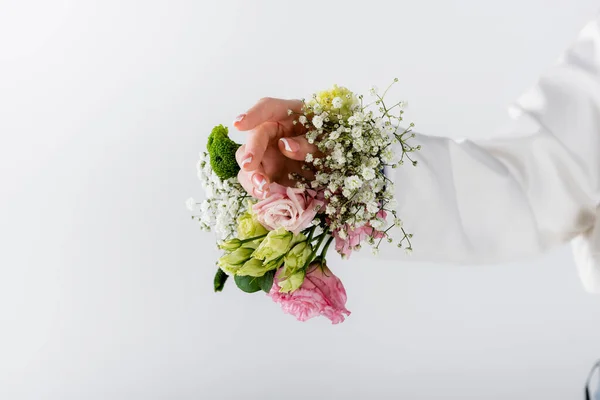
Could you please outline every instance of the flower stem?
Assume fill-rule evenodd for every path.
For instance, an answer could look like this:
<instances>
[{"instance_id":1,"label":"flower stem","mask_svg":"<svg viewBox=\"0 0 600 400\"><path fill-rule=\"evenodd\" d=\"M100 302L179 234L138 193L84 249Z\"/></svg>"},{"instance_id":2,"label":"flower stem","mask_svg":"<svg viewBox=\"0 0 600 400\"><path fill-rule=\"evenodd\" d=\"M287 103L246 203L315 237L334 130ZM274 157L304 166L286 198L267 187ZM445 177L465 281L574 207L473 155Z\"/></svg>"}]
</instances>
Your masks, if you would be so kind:
<instances>
[{"instance_id":1,"label":"flower stem","mask_svg":"<svg viewBox=\"0 0 600 400\"><path fill-rule=\"evenodd\" d=\"M319 239L306 263L303 267L303 268L307 268L313 260L317 252L323 241L327 235L327 231L321 234L322 235L317 236Z\"/></svg>"},{"instance_id":2,"label":"flower stem","mask_svg":"<svg viewBox=\"0 0 600 400\"><path fill-rule=\"evenodd\" d=\"M327 253L329 247L334 238L333 236L330 236L328 239L319 256L320 258L324 259Z\"/></svg>"},{"instance_id":3,"label":"flower stem","mask_svg":"<svg viewBox=\"0 0 600 400\"><path fill-rule=\"evenodd\" d=\"M241 243L245 243L249 242L266 237L268 234L269 233L258 236L249 238L240 241Z\"/></svg>"},{"instance_id":4,"label":"flower stem","mask_svg":"<svg viewBox=\"0 0 600 400\"><path fill-rule=\"evenodd\" d=\"M310 243L312 239L312 237L316 228L316 226L314 226L310 228L308 237L307 241Z\"/></svg>"}]
</instances>

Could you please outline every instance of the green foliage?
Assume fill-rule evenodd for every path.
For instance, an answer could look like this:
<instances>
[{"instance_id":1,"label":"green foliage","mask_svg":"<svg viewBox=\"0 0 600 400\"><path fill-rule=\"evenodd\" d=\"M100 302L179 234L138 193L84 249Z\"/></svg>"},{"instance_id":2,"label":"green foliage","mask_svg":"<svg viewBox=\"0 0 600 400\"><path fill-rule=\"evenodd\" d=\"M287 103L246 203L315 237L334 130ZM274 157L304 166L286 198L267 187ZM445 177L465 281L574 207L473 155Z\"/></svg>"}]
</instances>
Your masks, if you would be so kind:
<instances>
[{"instance_id":1,"label":"green foliage","mask_svg":"<svg viewBox=\"0 0 600 400\"><path fill-rule=\"evenodd\" d=\"M233 277L237 286L243 291L247 293L252 293L257 292L262 289L259 283L259 278L248 276L241 276L237 275Z\"/></svg>"},{"instance_id":2,"label":"green foliage","mask_svg":"<svg viewBox=\"0 0 600 400\"><path fill-rule=\"evenodd\" d=\"M214 290L215 292L219 292L223 290L225 283L228 279L228 275L220 268L218 268L214 278Z\"/></svg>"},{"instance_id":3,"label":"green foliage","mask_svg":"<svg viewBox=\"0 0 600 400\"><path fill-rule=\"evenodd\" d=\"M240 145L229 138L228 133L228 128L222 125L219 125L214 127L208 139L207 145L207 149L210 156L210 161L212 169L221 179L225 180L236 176L240 169L235 158L235 154Z\"/></svg>"},{"instance_id":4,"label":"green foliage","mask_svg":"<svg viewBox=\"0 0 600 400\"><path fill-rule=\"evenodd\" d=\"M272 270L267 272L264 275L258 279L259 280L259 284L261 288L264 292L269 293L273 285L274 278L276 271L277 270Z\"/></svg>"},{"instance_id":5,"label":"green foliage","mask_svg":"<svg viewBox=\"0 0 600 400\"><path fill-rule=\"evenodd\" d=\"M235 275L234 278L236 285L243 291L247 293L254 293L262 290L267 293L268 293L273 285L274 278L275 274L275 269L267 272L262 276L260 277L245 276Z\"/></svg>"}]
</instances>

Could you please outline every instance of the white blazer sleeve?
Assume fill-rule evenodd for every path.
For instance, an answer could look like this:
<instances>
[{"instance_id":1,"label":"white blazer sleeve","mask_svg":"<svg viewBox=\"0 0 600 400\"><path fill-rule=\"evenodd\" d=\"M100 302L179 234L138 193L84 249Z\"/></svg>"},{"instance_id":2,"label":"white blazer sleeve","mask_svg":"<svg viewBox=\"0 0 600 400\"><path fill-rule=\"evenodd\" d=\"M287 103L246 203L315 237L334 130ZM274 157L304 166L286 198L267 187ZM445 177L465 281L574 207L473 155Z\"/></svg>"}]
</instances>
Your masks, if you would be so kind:
<instances>
[{"instance_id":1,"label":"white blazer sleeve","mask_svg":"<svg viewBox=\"0 0 600 400\"><path fill-rule=\"evenodd\" d=\"M600 192L600 19L595 19L584 28L577 39L553 67L547 70L536 84L522 95L511 109L511 119L501 134L490 140L455 140L418 134L409 143L422 146L422 150L410 155L419 162L417 168L407 164L397 169L387 169L386 173L393 177L398 203L398 212L407 232L412 233L413 258L417 260L462 263L492 263L529 258L550 248L572 241L576 260L583 283L587 290L600 292ZM387 258L398 258L400 253L393 245L380 253Z\"/></svg>"}]
</instances>

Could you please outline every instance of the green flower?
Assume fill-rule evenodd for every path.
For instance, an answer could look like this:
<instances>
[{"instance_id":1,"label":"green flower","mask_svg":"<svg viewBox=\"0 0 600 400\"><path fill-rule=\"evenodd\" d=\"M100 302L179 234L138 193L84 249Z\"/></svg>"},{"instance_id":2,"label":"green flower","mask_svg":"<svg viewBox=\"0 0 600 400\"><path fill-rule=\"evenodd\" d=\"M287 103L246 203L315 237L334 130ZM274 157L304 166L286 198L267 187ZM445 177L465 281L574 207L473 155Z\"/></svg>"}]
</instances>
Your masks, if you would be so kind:
<instances>
[{"instance_id":1,"label":"green flower","mask_svg":"<svg viewBox=\"0 0 600 400\"><path fill-rule=\"evenodd\" d=\"M282 256L271 261L266 263L261 260L254 258L252 258L244 263L242 267L236 271L236 275L245 276L260 277L264 275L269 271L278 268L283 263Z\"/></svg>"},{"instance_id":2,"label":"green flower","mask_svg":"<svg viewBox=\"0 0 600 400\"><path fill-rule=\"evenodd\" d=\"M307 241L303 241L293 246L289 252L285 255L284 260L285 268L290 271L294 271L304 267L312 253L313 250L311 245Z\"/></svg>"},{"instance_id":3,"label":"green flower","mask_svg":"<svg viewBox=\"0 0 600 400\"><path fill-rule=\"evenodd\" d=\"M327 112L332 119L337 120L337 115L341 114L344 117L348 117L352 114L355 107L359 105L359 100L353 92L346 88L334 84L331 89L322 91L315 94L313 98L306 103L313 110ZM320 114L320 112L313 112L316 114Z\"/></svg>"},{"instance_id":4,"label":"green flower","mask_svg":"<svg viewBox=\"0 0 600 400\"><path fill-rule=\"evenodd\" d=\"M259 277L264 275L268 271L265 270L263 261L255 258L251 258L243 264L243 266L236 271L236 275L244 276L248 276Z\"/></svg>"},{"instance_id":5,"label":"green flower","mask_svg":"<svg viewBox=\"0 0 600 400\"><path fill-rule=\"evenodd\" d=\"M262 260L266 263L273 261L285 255L289 250L292 244L292 240L294 239L294 235L283 227L276 230L270 231L257 248L253 256L258 259Z\"/></svg>"},{"instance_id":6,"label":"green flower","mask_svg":"<svg viewBox=\"0 0 600 400\"><path fill-rule=\"evenodd\" d=\"M285 279L278 281L278 285L280 288L280 292L285 293L292 292L298 289L302 284L304 280L305 276L305 270L303 269L294 273Z\"/></svg>"},{"instance_id":7,"label":"green flower","mask_svg":"<svg viewBox=\"0 0 600 400\"><path fill-rule=\"evenodd\" d=\"M242 267L245 262L249 260L251 256L255 249L245 247L241 247L234 251L225 255L220 258L217 263L222 270L229 275L233 275Z\"/></svg>"},{"instance_id":8,"label":"green flower","mask_svg":"<svg viewBox=\"0 0 600 400\"><path fill-rule=\"evenodd\" d=\"M235 154L240 145L231 140L228 135L228 128L221 125L219 125L214 127L208 138L207 149L210 156L210 163L213 170L220 179L225 180L236 176L240 168L237 163L235 156Z\"/></svg>"},{"instance_id":9,"label":"green flower","mask_svg":"<svg viewBox=\"0 0 600 400\"><path fill-rule=\"evenodd\" d=\"M238 224L237 229L238 237L242 240L267 234L268 230L264 226L259 223L255 215L251 211L251 205L249 204L248 210L238 218Z\"/></svg>"},{"instance_id":10,"label":"green flower","mask_svg":"<svg viewBox=\"0 0 600 400\"><path fill-rule=\"evenodd\" d=\"M218 244L218 247L223 250L229 251L233 251L239 249L237 248L241 247L242 243L240 239L235 238L225 241L224 241Z\"/></svg>"}]
</instances>

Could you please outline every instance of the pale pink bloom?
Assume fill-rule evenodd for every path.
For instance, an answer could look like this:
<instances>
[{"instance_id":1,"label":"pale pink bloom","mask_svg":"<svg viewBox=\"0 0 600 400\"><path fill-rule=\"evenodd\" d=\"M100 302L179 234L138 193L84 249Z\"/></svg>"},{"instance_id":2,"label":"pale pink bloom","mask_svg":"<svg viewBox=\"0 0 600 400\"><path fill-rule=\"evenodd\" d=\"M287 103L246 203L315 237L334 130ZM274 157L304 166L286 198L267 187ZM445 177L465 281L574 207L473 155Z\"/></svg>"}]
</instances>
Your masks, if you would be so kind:
<instances>
[{"instance_id":1,"label":"pale pink bloom","mask_svg":"<svg viewBox=\"0 0 600 400\"><path fill-rule=\"evenodd\" d=\"M344 227L346 232L346 238L340 237L339 230L334 231L333 235L335 239L335 250L346 258L348 258L355 247L370 236L371 236L375 239L379 239L385 237L385 233L377 230L372 227L367 223L361 227L353 229L351 229L347 226ZM381 210L377 215L378 218L385 220L387 216L385 211Z\"/></svg>"},{"instance_id":2,"label":"pale pink bloom","mask_svg":"<svg viewBox=\"0 0 600 400\"><path fill-rule=\"evenodd\" d=\"M322 315L331 320L334 325L345 320L344 314L349 317L350 313L345 307L347 297L345 289L341 281L325 266L321 267L319 263L314 263L309 266L304 280L299 289L289 293L281 293L278 284L279 273L277 274L272 287L268 295L276 302L280 303L284 313L293 314L299 321L304 321L317 316Z\"/></svg>"},{"instance_id":3,"label":"pale pink bloom","mask_svg":"<svg viewBox=\"0 0 600 400\"><path fill-rule=\"evenodd\" d=\"M269 189L270 196L254 205L253 209L259 222L268 229L273 230L277 229L281 227L296 234L310 226L317 212L317 210L324 206L324 201L317 196L317 192L311 189L302 189L283 186L276 183L271 183Z\"/></svg>"}]
</instances>

